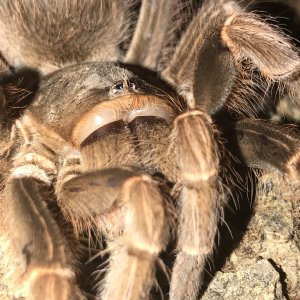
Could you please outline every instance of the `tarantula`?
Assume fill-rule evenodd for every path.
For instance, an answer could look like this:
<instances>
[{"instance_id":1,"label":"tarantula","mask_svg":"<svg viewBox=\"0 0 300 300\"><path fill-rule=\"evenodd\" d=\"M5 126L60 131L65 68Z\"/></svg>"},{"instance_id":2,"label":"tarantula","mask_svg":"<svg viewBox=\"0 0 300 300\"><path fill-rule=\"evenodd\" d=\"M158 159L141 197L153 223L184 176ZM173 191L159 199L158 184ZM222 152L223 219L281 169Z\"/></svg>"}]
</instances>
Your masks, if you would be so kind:
<instances>
[{"instance_id":1,"label":"tarantula","mask_svg":"<svg viewBox=\"0 0 300 300\"><path fill-rule=\"evenodd\" d=\"M147 299L154 281L155 267L160 254L171 240L176 240L176 255L170 282L170 300L197 299L205 264L212 253L219 219L226 202L226 189L235 180L230 162L233 156L248 167L277 170L299 179L300 147L299 132L256 118L257 107L266 100L267 90L275 84L294 99L299 99L300 83L300 63L298 51L284 34L252 13L248 13L232 1L207 0L202 3L174 0L156 1L68 1L3 0L0 4L0 48L2 68L0 97L1 143L0 156L1 192L0 201L2 246L8 275L10 295L32 299L84 299L89 296L79 288L77 279L80 257L89 250L80 245L80 236L89 234L97 239L105 238L109 255L109 268L95 299Z\"/></svg>"}]
</instances>

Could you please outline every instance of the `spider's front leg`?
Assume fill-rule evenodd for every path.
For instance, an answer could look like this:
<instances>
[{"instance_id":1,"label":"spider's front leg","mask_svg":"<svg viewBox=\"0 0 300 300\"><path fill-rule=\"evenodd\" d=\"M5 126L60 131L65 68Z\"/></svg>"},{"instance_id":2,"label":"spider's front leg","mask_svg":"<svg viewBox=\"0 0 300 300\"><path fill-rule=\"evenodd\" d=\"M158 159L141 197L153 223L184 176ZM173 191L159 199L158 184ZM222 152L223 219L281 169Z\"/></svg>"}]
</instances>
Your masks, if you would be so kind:
<instances>
[{"instance_id":1,"label":"spider's front leg","mask_svg":"<svg viewBox=\"0 0 300 300\"><path fill-rule=\"evenodd\" d=\"M172 147L174 148L181 176L180 187L180 215L178 253L173 270L170 295L171 299L196 299L201 283L200 279L204 269L204 265L207 259L212 252L220 211L223 206L221 185L218 180L219 162L219 153L220 147L217 143L217 135L210 117L205 112L198 110L192 110L178 116L175 120L172 135ZM272 170L276 169L282 172L291 174L299 181L299 163L300 143L299 134L291 128L277 125L265 121L248 119L231 124L234 128L224 133L232 145L238 147L240 153L235 153L247 166Z\"/></svg>"},{"instance_id":2,"label":"spider's front leg","mask_svg":"<svg viewBox=\"0 0 300 300\"><path fill-rule=\"evenodd\" d=\"M61 177L62 182L58 190L58 201L66 217L70 219L77 228L84 228L89 224L97 228L109 238L112 249L109 268L104 287L98 299L122 299L135 300L147 298L149 290L153 283L154 269L156 260L159 254L166 246L168 231L164 201L159 184L149 176L129 169L115 168L102 169L104 170L88 172L72 178Z\"/></svg>"},{"instance_id":3,"label":"spider's front leg","mask_svg":"<svg viewBox=\"0 0 300 300\"><path fill-rule=\"evenodd\" d=\"M186 113L176 119L173 134L173 146L176 150L178 164L182 175L181 208L181 218L179 236L179 253L175 263L171 285L171 299L195 299L198 292L200 275L203 270L205 260L212 251L218 219L218 212L222 205L220 196L218 196L218 148L214 141L213 128L208 116L219 111L224 107L250 110L248 102L237 91L237 86L244 81L240 79L242 66L241 62L251 62L253 69L258 68L265 77L271 80L286 83L290 91L299 88L299 55L286 38L254 15L241 12L229 2L223 5L219 2L215 11L207 0L191 24L178 47L172 62L163 72L163 76L176 85L179 91L183 91L191 107L201 107L207 114L196 111ZM285 172L291 172L299 176L299 135L281 127L254 120L236 123L237 142L244 162L251 166L278 169ZM271 147L269 152L264 148L266 140ZM275 161L282 157L281 152L287 155L282 162ZM187 63L179 65L182 59Z\"/></svg>"},{"instance_id":4,"label":"spider's front leg","mask_svg":"<svg viewBox=\"0 0 300 300\"><path fill-rule=\"evenodd\" d=\"M257 15L245 12L233 1L204 1L202 7L192 21L183 35L172 59L169 64L162 72L163 77L177 87L178 92L184 95L191 105L200 105L202 109L213 115L225 106L239 114L245 112L247 116L252 115L251 105L247 99L257 95L256 85L253 81L253 71L258 70L267 83L277 83L289 93L293 99L300 100L300 63L299 50L291 44L291 40L277 28L268 24Z\"/></svg>"},{"instance_id":5,"label":"spider's front leg","mask_svg":"<svg viewBox=\"0 0 300 300\"><path fill-rule=\"evenodd\" d=\"M212 253L221 203L219 180L218 181L219 165L219 158L218 149L215 139L213 126L209 117L205 112L198 110L192 110L178 116L175 120L172 135L172 146L176 154L176 158L178 163L180 176L180 208L178 252L172 275L170 297L172 299L196 299L199 290L200 282L206 260Z\"/></svg>"},{"instance_id":6,"label":"spider's front leg","mask_svg":"<svg viewBox=\"0 0 300 300\"><path fill-rule=\"evenodd\" d=\"M16 262L18 267L13 276L15 291L20 290L21 295L29 299L53 299L58 300L85 299L75 283L75 270L71 247L46 204L52 201L54 196L51 187L51 178L56 172L56 167L51 148L56 150L63 141L58 138L54 139L58 144L50 144L49 148L46 142L49 132L43 132L40 144L35 138L40 135L34 132L35 127L28 116L25 116L22 121L17 121L17 134L22 141L20 152L14 159L13 168L6 180L2 205L3 211L3 220L6 237L11 243L12 258L11 265L13 269Z\"/></svg>"},{"instance_id":7,"label":"spider's front leg","mask_svg":"<svg viewBox=\"0 0 300 300\"><path fill-rule=\"evenodd\" d=\"M269 25L254 14L240 12L242 13L234 13L227 18L221 29L221 38L222 42L230 51L232 55L237 62L246 61L250 60L254 68L257 68L266 79L276 82L281 83L292 98L299 101L300 97L300 61L299 50L291 44L290 39L276 28Z\"/></svg>"}]
</instances>

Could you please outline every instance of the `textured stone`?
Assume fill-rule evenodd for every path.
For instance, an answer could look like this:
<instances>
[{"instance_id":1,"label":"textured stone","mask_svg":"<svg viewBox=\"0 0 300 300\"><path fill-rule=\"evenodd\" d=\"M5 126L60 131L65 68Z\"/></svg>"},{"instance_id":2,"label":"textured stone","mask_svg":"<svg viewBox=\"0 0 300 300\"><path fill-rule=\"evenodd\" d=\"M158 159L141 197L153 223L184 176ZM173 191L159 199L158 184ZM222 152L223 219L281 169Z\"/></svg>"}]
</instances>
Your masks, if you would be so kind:
<instances>
[{"instance_id":1,"label":"textured stone","mask_svg":"<svg viewBox=\"0 0 300 300\"><path fill-rule=\"evenodd\" d=\"M270 299L275 299L300 300L300 226L300 188L299 184L289 182L289 179L273 173L261 177L258 184L259 190L254 205L253 214L243 237L235 251L230 255L221 271L217 272L214 278L209 285L202 299L209 300L228 299L243 300L256 299L261 300Z\"/></svg>"},{"instance_id":2,"label":"textured stone","mask_svg":"<svg viewBox=\"0 0 300 300\"><path fill-rule=\"evenodd\" d=\"M282 293L282 286L280 282L280 276L278 273L269 262L268 260L262 259L255 261L253 258L248 260L244 260L237 265L234 272L222 273L224 272L219 272L210 285L207 291L202 299L207 300L215 299L216 300L230 299L234 300L249 299L270 300L277 299L286 299Z\"/></svg>"}]
</instances>

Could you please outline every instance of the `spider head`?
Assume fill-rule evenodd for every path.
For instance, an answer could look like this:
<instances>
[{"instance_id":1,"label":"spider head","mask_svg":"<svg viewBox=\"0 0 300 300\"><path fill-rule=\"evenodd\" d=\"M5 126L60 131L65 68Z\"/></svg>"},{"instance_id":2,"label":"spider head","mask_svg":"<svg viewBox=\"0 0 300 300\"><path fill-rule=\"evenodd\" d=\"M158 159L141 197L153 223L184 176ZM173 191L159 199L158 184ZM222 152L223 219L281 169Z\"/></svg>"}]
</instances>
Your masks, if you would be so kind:
<instances>
[{"instance_id":1,"label":"spider head","mask_svg":"<svg viewBox=\"0 0 300 300\"><path fill-rule=\"evenodd\" d=\"M125 68L112 63L89 63L68 67L58 71L44 78L42 82L33 104L28 109L29 114L37 120L41 120L67 141L70 141L77 146L84 142L88 137L100 128L110 124L117 125L127 126L130 122L139 117L153 117L171 121L178 112L178 107L172 103L171 98L163 91L151 85ZM105 133L110 134L106 127Z\"/></svg>"}]
</instances>

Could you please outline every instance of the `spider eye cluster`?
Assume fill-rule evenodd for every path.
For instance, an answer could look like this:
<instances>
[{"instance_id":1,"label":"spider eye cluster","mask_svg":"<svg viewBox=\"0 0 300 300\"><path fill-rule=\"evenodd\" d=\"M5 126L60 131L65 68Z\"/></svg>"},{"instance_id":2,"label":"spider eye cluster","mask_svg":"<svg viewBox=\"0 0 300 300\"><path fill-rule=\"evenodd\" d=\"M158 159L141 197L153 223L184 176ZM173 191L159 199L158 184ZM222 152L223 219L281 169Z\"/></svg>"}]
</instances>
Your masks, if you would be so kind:
<instances>
[{"instance_id":1,"label":"spider eye cluster","mask_svg":"<svg viewBox=\"0 0 300 300\"><path fill-rule=\"evenodd\" d=\"M137 86L134 82L128 81L128 85L131 90L136 91L137 90Z\"/></svg>"},{"instance_id":2,"label":"spider eye cluster","mask_svg":"<svg viewBox=\"0 0 300 300\"><path fill-rule=\"evenodd\" d=\"M114 94L118 94L122 92L123 92L124 88L123 82L119 83L118 83L112 87L112 93Z\"/></svg>"},{"instance_id":3,"label":"spider eye cluster","mask_svg":"<svg viewBox=\"0 0 300 300\"><path fill-rule=\"evenodd\" d=\"M120 82L119 82L112 86L111 91L113 95L117 95L125 92L126 91L137 91L137 87L136 83L135 83L131 81L127 80L128 81Z\"/></svg>"}]
</instances>

